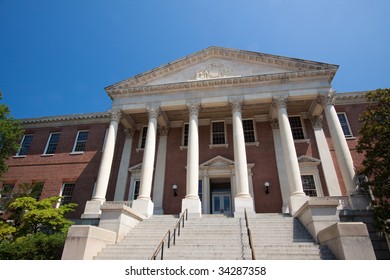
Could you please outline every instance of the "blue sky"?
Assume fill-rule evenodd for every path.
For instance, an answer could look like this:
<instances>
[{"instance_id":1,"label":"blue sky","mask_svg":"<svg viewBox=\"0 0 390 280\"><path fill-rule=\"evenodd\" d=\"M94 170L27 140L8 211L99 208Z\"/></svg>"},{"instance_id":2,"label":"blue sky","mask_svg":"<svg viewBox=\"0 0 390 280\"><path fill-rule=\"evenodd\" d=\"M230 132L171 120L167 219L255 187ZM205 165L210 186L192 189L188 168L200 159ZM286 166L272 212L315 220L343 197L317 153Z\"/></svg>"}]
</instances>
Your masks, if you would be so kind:
<instances>
[{"instance_id":1,"label":"blue sky","mask_svg":"<svg viewBox=\"0 0 390 280\"><path fill-rule=\"evenodd\" d=\"M366 90L390 87L389 71L390 59L390 0L369 0L297 0L293 1L271 0L213 0L188 1L184 0L145 0L141 1L121 0L19 0L0 0L0 88L3 93L3 102L7 104L15 118L22 118L79 113L101 112L110 109L111 100L104 91L104 87L211 46L220 46L311 60L341 65L333 81L333 87L337 92Z\"/></svg>"}]
</instances>

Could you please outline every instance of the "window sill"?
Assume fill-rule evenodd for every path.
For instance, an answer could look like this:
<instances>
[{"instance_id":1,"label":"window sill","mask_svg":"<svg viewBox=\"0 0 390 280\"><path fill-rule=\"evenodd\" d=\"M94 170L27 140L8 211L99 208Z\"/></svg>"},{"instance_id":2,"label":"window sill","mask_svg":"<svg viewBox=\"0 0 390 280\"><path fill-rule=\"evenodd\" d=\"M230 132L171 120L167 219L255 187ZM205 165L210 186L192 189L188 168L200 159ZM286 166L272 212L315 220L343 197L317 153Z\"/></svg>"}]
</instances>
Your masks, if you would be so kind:
<instances>
[{"instance_id":1,"label":"window sill","mask_svg":"<svg viewBox=\"0 0 390 280\"><path fill-rule=\"evenodd\" d=\"M184 150L185 150L189 147L185 146L179 146L181 151Z\"/></svg>"},{"instance_id":2,"label":"window sill","mask_svg":"<svg viewBox=\"0 0 390 280\"><path fill-rule=\"evenodd\" d=\"M356 140L356 137L350 136L345 137L346 140Z\"/></svg>"},{"instance_id":3,"label":"window sill","mask_svg":"<svg viewBox=\"0 0 390 280\"><path fill-rule=\"evenodd\" d=\"M145 151L144 150L144 148L137 148L136 151L137 153Z\"/></svg>"},{"instance_id":4,"label":"window sill","mask_svg":"<svg viewBox=\"0 0 390 280\"><path fill-rule=\"evenodd\" d=\"M298 140L294 140L294 143L310 143L310 139L296 139Z\"/></svg>"},{"instance_id":5,"label":"window sill","mask_svg":"<svg viewBox=\"0 0 390 280\"><path fill-rule=\"evenodd\" d=\"M24 158L27 156L25 155L17 155L13 156L13 158Z\"/></svg>"},{"instance_id":6,"label":"window sill","mask_svg":"<svg viewBox=\"0 0 390 280\"><path fill-rule=\"evenodd\" d=\"M258 147L259 146L259 142L257 141L255 142L246 142L245 145L248 146L257 146Z\"/></svg>"},{"instance_id":7,"label":"window sill","mask_svg":"<svg viewBox=\"0 0 390 280\"><path fill-rule=\"evenodd\" d=\"M54 156L54 154L41 154L41 157L50 157Z\"/></svg>"},{"instance_id":8,"label":"window sill","mask_svg":"<svg viewBox=\"0 0 390 280\"><path fill-rule=\"evenodd\" d=\"M80 155L84 154L84 151L81 151L77 152L71 152L70 155Z\"/></svg>"},{"instance_id":9,"label":"window sill","mask_svg":"<svg viewBox=\"0 0 390 280\"><path fill-rule=\"evenodd\" d=\"M210 149L217 148L228 148L228 144L210 144L209 147Z\"/></svg>"}]
</instances>

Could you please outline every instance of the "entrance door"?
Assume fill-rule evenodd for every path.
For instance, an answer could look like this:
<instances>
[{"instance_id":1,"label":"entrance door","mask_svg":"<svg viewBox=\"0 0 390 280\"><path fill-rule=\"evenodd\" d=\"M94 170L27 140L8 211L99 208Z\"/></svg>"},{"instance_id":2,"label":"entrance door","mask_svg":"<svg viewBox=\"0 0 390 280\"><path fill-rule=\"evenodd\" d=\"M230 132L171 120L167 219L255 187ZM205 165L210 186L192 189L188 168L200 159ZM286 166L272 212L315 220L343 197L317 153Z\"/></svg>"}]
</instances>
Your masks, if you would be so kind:
<instances>
[{"instance_id":1,"label":"entrance door","mask_svg":"<svg viewBox=\"0 0 390 280\"><path fill-rule=\"evenodd\" d=\"M230 193L214 192L212 195L212 214L222 214L231 215L232 213L231 201L231 197Z\"/></svg>"}]
</instances>

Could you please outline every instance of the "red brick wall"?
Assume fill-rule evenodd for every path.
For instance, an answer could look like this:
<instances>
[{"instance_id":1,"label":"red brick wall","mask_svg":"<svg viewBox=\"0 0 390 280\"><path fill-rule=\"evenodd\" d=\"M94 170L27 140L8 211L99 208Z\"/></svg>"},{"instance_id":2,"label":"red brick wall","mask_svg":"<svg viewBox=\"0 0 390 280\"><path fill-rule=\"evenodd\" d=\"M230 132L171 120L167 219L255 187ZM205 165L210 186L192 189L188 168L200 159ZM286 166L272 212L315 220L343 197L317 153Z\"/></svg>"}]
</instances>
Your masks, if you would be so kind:
<instances>
[{"instance_id":1,"label":"red brick wall","mask_svg":"<svg viewBox=\"0 0 390 280\"><path fill-rule=\"evenodd\" d=\"M44 186L41 196L43 198L60 194L63 182L72 182L76 183L72 201L78 204L77 210L69 215L70 218L78 218L83 213L86 201L90 199L92 195L94 184L96 180L101 158L101 150L104 139L106 129L109 124L90 124L88 125L74 125L57 127L30 129L26 129L25 134L34 134L27 156L19 158L15 157L8 159L9 170L3 178L2 183L14 183L16 192L19 185L23 183L44 182ZM83 154L71 154L78 130L89 130L88 140ZM50 156L42 156L49 136L51 132L61 132L61 134L55 154Z\"/></svg>"}]
</instances>

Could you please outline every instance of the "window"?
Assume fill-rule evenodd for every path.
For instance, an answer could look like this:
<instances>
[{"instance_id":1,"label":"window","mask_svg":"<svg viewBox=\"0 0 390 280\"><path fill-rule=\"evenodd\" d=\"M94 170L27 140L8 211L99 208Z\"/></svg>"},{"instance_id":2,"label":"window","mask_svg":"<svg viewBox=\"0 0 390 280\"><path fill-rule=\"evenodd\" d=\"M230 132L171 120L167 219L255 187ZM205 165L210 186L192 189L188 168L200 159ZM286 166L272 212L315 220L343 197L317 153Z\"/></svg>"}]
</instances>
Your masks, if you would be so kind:
<instances>
[{"instance_id":1,"label":"window","mask_svg":"<svg viewBox=\"0 0 390 280\"><path fill-rule=\"evenodd\" d=\"M27 155L29 148L30 145L32 141L33 135L24 135L21 142L19 150L16 155L17 156L23 156Z\"/></svg>"},{"instance_id":2,"label":"window","mask_svg":"<svg viewBox=\"0 0 390 280\"><path fill-rule=\"evenodd\" d=\"M146 148L145 147L146 142L147 130L148 129L147 126L144 126L141 131L140 145L138 146L142 149Z\"/></svg>"},{"instance_id":3,"label":"window","mask_svg":"<svg viewBox=\"0 0 390 280\"><path fill-rule=\"evenodd\" d=\"M60 134L59 132L55 132L57 133L52 133L50 134L48 142L45 149L44 154L54 154L56 150L58 142L59 142Z\"/></svg>"},{"instance_id":4,"label":"window","mask_svg":"<svg viewBox=\"0 0 390 280\"><path fill-rule=\"evenodd\" d=\"M182 140L183 146L188 146L188 142L189 130L189 125L187 122L185 125L184 123L183 132L183 142Z\"/></svg>"},{"instance_id":5,"label":"window","mask_svg":"<svg viewBox=\"0 0 390 280\"><path fill-rule=\"evenodd\" d=\"M226 143L225 136L225 125L224 121L214 121L216 122L212 122L212 143L213 145L220 144L224 144Z\"/></svg>"},{"instance_id":6,"label":"window","mask_svg":"<svg viewBox=\"0 0 390 280\"><path fill-rule=\"evenodd\" d=\"M244 135L245 142L248 143L255 142L256 140L255 135L254 124L252 119L242 120L243 125Z\"/></svg>"},{"instance_id":7,"label":"window","mask_svg":"<svg viewBox=\"0 0 390 280\"><path fill-rule=\"evenodd\" d=\"M341 113L337 113L342 129L344 133L345 137L349 138L353 137L353 135L347 118L346 113L342 112Z\"/></svg>"},{"instance_id":8,"label":"window","mask_svg":"<svg viewBox=\"0 0 390 280\"><path fill-rule=\"evenodd\" d=\"M305 139L305 137L302 123L301 118L300 116L291 116L293 117L289 117L289 120L293 136L293 139L296 140Z\"/></svg>"},{"instance_id":9,"label":"window","mask_svg":"<svg viewBox=\"0 0 390 280\"><path fill-rule=\"evenodd\" d=\"M61 205L67 204L71 202L75 185L75 183L64 183L62 187L61 196L62 196L60 204Z\"/></svg>"},{"instance_id":10,"label":"window","mask_svg":"<svg viewBox=\"0 0 390 280\"><path fill-rule=\"evenodd\" d=\"M71 152L84 152L88 136L89 131L78 131L78 132L75 143L74 144L73 151Z\"/></svg>"},{"instance_id":11,"label":"window","mask_svg":"<svg viewBox=\"0 0 390 280\"><path fill-rule=\"evenodd\" d=\"M38 201L40 200L41 195L44 185L44 183L42 182L37 182L39 183L34 183L32 186L32 188L30 194L33 197Z\"/></svg>"},{"instance_id":12,"label":"window","mask_svg":"<svg viewBox=\"0 0 390 280\"><path fill-rule=\"evenodd\" d=\"M134 183L133 189L132 200L136 200L138 198L140 187L140 182L139 180L135 180Z\"/></svg>"},{"instance_id":13,"label":"window","mask_svg":"<svg viewBox=\"0 0 390 280\"><path fill-rule=\"evenodd\" d=\"M315 183L314 176L312 175L301 175L302 184L303 186L303 190L307 196L309 196L313 197L317 196L317 192Z\"/></svg>"}]
</instances>

